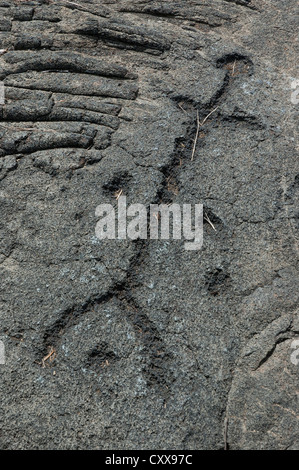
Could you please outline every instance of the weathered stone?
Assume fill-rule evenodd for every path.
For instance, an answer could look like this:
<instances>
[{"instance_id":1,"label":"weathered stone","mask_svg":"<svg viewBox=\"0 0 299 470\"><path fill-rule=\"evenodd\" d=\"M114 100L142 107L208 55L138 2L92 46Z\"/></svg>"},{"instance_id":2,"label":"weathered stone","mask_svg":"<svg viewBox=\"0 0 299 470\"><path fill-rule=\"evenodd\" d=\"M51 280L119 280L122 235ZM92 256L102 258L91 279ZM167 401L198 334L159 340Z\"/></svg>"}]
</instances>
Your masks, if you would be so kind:
<instances>
[{"instance_id":1,"label":"weathered stone","mask_svg":"<svg viewBox=\"0 0 299 470\"><path fill-rule=\"evenodd\" d=\"M184 1L95 0L70 2L0 0L0 80L4 81L5 103L0 105L0 338L5 346L6 364L0 365L2 412L0 448L10 449L298 449L298 374L296 342L299 338L298 301L298 231L299 167L297 155L298 109L296 18L297 1L234 0ZM97 240L95 208L101 203L116 205L120 191L130 203L204 203L204 242L201 252L187 252L182 241L147 241Z\"/></svg>"}]
</instances>

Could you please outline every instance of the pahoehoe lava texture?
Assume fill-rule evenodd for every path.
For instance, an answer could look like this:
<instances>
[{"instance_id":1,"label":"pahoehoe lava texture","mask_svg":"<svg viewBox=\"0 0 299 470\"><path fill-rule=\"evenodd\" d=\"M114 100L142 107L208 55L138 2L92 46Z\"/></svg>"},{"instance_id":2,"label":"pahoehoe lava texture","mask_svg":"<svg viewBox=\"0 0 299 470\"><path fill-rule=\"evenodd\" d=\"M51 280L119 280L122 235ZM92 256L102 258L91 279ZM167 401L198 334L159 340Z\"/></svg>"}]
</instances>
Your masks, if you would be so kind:
<instances>
[{"instance_id":1,"label":"pahoehoe lava texture","mask_svg":"<svg viewBox=\"0 0 299 470\"><path fill-rule=\"evenodd\" d=\"M299 449L298 396L299 367L291 359L294 341L299 338L298 239L299 170L297 137L299 104L292 98L296 84L298 9L297 0L215 0L205 1L103 0L0 0L0 80L4 85L5 103L0 106L0 338L6 349L6 364L0 365L2 412L0 438L1 449ZM95 209L101 202L116 205L119 193L127 196L127 203L202 203L204 207L204 243L200 252L184 251L184 240L99 241L95 236Z\"/></svg>"}]
</instances>

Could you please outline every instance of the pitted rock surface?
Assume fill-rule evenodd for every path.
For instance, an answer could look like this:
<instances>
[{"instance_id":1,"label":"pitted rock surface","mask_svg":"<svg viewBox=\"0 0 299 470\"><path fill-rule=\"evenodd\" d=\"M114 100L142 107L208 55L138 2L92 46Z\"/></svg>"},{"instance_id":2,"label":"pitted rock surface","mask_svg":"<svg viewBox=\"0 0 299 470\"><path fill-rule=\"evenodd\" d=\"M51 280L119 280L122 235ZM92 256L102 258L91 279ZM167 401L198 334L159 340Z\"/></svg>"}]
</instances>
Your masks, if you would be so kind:
<instances>
[{"instance_id":1,"label":"pitted rock surface","mask_svg":"<svg viewBox=\"0 0 299 470\"><path fill-rule=\"evenodd\" d=\"M298 6L296 0L189 0L184 2L143 0L31 0L0 0L0 80L4 83L5 103L0 106L0 319L0 337L6 348L6 365L0 365L1 416L0 445L3 449L299 449L298 366L291 360L293 340L299 339L298 239L299 166L298 159L298 109L292 85L298 76ZM121 190L129 203L202 203L204 207L204 243L201 251L185 251L183 240L100 240L95 237L96 208L101 202L116 205ZM202 124L192 159L198 119Z\"/></svg>"}]
</instances>

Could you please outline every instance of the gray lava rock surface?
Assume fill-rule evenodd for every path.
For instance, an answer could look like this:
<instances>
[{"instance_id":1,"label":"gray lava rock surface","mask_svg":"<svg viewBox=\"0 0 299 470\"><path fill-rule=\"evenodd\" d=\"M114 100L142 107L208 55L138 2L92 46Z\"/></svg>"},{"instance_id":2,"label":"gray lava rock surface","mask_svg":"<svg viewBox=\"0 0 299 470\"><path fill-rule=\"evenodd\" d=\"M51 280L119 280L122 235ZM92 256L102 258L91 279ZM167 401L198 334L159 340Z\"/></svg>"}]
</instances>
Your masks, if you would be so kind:
<instances>
[{"instance_id":1,"label":"gray lava rock surface","mask_svg":"<svg viewBox=\"0 0 299 470\"><path fill-rule=\"evenodd\" d=\"M207 1L103 0L50 1L0 0L0 79L4 84L5 104L0 105L0 338L5 345L6 363L0 366L1 417L0 446L4 449L299 449L298 364L292 359L294 340L299 339L298 234L299 173L297 132L299 104L296 98L298 39L298 0L211 0ZM100 240L95 237L96 207L103 202L117 206L116 194L126 194L128 203L202 203L204 207L204 242L201 251L185 251L183 240ZM191 160L196 133L198 138L194 156ZM197 134L197 120L203 123Z\"/></svg>"}]
</instances>

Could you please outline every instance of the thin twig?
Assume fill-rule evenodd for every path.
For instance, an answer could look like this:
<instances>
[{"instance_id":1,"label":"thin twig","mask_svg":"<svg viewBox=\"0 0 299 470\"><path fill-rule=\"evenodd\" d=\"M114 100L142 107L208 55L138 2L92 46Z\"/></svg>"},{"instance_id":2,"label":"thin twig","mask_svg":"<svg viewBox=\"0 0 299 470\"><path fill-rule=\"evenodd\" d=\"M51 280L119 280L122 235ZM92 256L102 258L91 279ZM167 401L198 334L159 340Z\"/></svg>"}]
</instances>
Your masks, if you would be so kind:
<instances>
[{"instance_id":1,"label":"thin twig","mask_svg":"<svg viewBox=\"0 0 299 470\"><path fill-rule=\"evenodd\" d=\"M235 68L236 64L236 60L235 59L233 66L232 72L232 76L234 76Z\"/></svg>"},{"instance_id":2,"label":"thin twig","mask_svg":"<svg viewBox=\"0 0 299 470\"><path fill-rule=\"evenodd\" d=\"M196 148L199 132L201 125L199 119L199 113L197 109L197 129L193 146L192 154L191 159L191 161L193 161Z\"/></svg>"},{"instance_id":3,"label":"thin twig","mask_svg":"<svg viewBox=\"0 0 299 470\"><path fill-rule=\"evenodd\" d=\"M49 352L42 360L42 366L45 367L45 364L48 359L52 362L55 359L56 353L55 349L52 347L51 347ZM54 354L54 358L53 356Z\"/></svg>"},{"instance_id":4,"label":"thin twig","mask_svg":"<svg viewBox=\"0 0 299 470\"><path fill-rule=\"evenodd\" d=\"M217 107L210 112L204 119L201 123L199 120L199 114L197 109L197 129L194 142L191 159L192 162L194 160L194 156L198 139L200 129L201 129L207 120L219 107L218 105Z\"/></svg>"},{"instance_id":5,"label":"thin twig","mask_svg":"<svg viewBox=\"0 0 299 470\"><path fill-rule=\"evenodd\" d=\"M114 194L114 195L117 201L118 201L123 192L123 190L121 189Z\"/></svg>"},{"instance_id":6,"label":"thin twig","mask_svg":"<svg viewBox=\"0 0 299 470\"><path fill-rule=\"evenodd\" d=\"M204 119L200 124L201 128L207 120L211 115L212 114L220 107L218 106L210 112Z\"/></svg>"},{"instance_id":7,"label":"thin twig","mask_svg":"<svg viewBox=\"0 0 299 470\"><path fill-rule=\"evenodd\" d=\"M215 227L206 213L205 212L205 216L204 218L211 226L214 230L215 232L217 231Z\"/></svg>"},{"instance_id":8,"label":"thin twig","mask_svg":"<svg viewBox=\"0 0 299 470\"><path fill-rule=\"evenodd\" d=\"M185 109L182 107L180 103L178 103L179 108L186 114L187 113Z\"/></svg>"}]
</instances>

